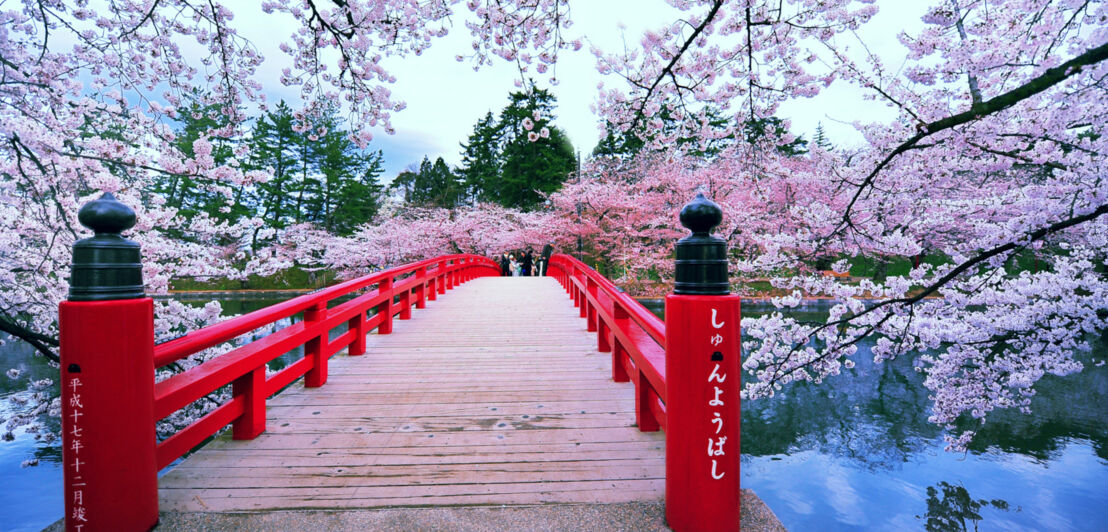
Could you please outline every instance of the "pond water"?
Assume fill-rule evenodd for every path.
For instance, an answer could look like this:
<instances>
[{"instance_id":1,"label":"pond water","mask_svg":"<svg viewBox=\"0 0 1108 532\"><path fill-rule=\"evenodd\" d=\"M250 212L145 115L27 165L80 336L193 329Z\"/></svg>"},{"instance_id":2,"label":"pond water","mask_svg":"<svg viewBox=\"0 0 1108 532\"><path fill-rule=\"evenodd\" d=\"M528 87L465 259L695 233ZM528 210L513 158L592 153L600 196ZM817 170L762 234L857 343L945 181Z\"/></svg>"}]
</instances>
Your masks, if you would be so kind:
<instances>
[{"instance_id":1,"label":"pond water","mask_svg":"<svg viewBox=\"0 0 1108 532\"><path fill-rule=\"evenodd\" d=\"M995 411L966 454L945 452L940 428L927 422L930 405L921 372L915 371L910 356L875 365L870 354L871 343L862 343L855 357L856 367L819 384L793 383L772 398L743 403L741 485L756 491L789 530L1023 530L1108 531L1108 367L1087 366L1081 374L1063 378L1048 377L1042 381L1030 415ZM813 301L797 312L812 320L825 320L829 303ZM753 317L775 310L769 304L743 303L743 316ZM1099 355L1108 352L1102 338L1094 342Z\"/></svg>"},{"instance_id":2,"label":"pond water","mask_svg":"<svg viewBox=\"0 0 1108 532\"><path fill-rule=\"evenodd\" d=\"M1089 367L1078 376L1046 379L1033 403L1033 415L995 413L967 453L946 453L939 429L926 421L929 405L922 375L914 370L909 357L874 365L866 343L855 357L856 367L819 385L794 382L773 398L746 402L742 407L742 487L754 489L790 530L1039 530L1108 531L1108 367ZM60 453L57 446L37 444L30 435L16 431L14 442L0 443L0 530L38 530L62 517ZM17 366L36 378L56 376L56 372L22 343L10 342L0 345L0 371ZM273 304L277 299L223 299L225 314L238 314ZM0 410L10 407L9 395L23 393L22 385L0 376ZM767 305L744 303L744 315L749 317L773 310ZM826 304L814 303L800 310L816 320L827 310ZM275 370L301 355L292 353L270 364ZM20 468L20 464L31 457L40 459L38 467ZM1097 350L1103 354L1108 348L1098 339Z\"/></svg>"}]
</instances>

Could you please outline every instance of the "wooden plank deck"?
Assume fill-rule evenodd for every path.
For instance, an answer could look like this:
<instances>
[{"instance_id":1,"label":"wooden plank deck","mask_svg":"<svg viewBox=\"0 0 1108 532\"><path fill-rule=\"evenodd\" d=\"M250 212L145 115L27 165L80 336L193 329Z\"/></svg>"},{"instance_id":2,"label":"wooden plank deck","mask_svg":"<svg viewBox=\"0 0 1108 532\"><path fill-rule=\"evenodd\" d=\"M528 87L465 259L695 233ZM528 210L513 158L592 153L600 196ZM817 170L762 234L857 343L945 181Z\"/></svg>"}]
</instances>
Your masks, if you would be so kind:
<instances>
[{"instance_id":1,"label":"wooden plank deck","mask_svg":"<svg viewBox=\"0 0 1108 532\"><path fill-rule=\"evenodd\" d=\"M233 441L224 434L159 479L162 511L254 511L314 508L361 508L478 505L527 505L549 503L605 503L663 499L664 442L662 433L640 433L634 425L633 386L610 381L610 354L597 352L595 333L589 333L568 296L553 278L478 278L447 292L405 321L396 320L393 335L369 335L364 357L332 357L327 385L311 390L297 384L268 401L267 431L253 441Z\"/></svg>"}]
</instances>

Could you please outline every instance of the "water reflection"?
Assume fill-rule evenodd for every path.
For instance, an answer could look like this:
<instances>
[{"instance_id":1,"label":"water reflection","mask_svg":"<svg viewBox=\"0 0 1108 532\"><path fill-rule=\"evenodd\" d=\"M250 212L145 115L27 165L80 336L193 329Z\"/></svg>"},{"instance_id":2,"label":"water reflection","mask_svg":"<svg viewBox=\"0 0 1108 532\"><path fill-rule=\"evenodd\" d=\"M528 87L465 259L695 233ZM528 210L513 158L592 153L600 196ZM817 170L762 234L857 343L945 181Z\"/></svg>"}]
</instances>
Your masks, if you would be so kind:
<instances>
[{"instance_id":1,"label":"water reflection","mask_svg":"<svg viewBox=\"0 0 1108 532\"><path fill-rule=\"evenodd\" d=\"M968 531L967 520L971 521L974 531L978 530L978 523L983 519L980 513L982 508L993 507L1007 512L1009 504L1003 500L988 500L982 499L974 500L964 486L959 485L955 486L944 481L935 486L928 486L927 491L927 512L925 516L925 530L929 532Z\"/></svg>"}]
</instances>

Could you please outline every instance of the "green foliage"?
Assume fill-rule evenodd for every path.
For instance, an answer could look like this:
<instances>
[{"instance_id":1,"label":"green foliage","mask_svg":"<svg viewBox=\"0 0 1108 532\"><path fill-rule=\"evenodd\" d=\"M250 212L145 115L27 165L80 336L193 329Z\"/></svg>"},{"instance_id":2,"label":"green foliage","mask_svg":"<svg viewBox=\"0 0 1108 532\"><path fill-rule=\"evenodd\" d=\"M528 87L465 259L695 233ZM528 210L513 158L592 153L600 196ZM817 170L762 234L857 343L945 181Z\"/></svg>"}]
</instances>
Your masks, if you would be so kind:
<instances>
[{"instance_id":1,"label":"green foliage","mask_svg":"<svg viewBox=\"0 0 1108 532\"><path fill-rule=\"evenodd\" d=\"M293 129L293 118L291 110L284 101L280 101L275 110L267 113L258 119L251 136L250 165L256 169L269 169L273 175L268 181L257 186L259 203L257 207L260 215L270 227L283 228L296 219L290 200L296 186L293 180L293 170L298 164L299 145L302 141Z\"/></svg>"},{"instance_id":2,"label":"green foliage","mask_svg":"<svg viewBox=\"0 0 1108 532\"><path fill-rule=\"evenodd\" d=\"M252 213L248 205L251 200L247 191L241 188L229 191L215 181L202 175L174 174L156 177L151 191L161 195L165 200L167 206L175 208L186 218L191 218L202 212L214 219L224 221L235 221ZM189 158L196 156L194 144L203 138L212 145L211 156L217 165L223 165L232 159L234 147L240 141L228 137L228 119L218 105L203 105L199 103L199 95L193 94L179 115L180 126L177 131L174 146Z\"/></svg>"},{"instance_id":3,"label":"green foliage","mask_svg":"<svg viewBox=\"0 0 1108 532\"><path fill-rule=\"evenodd\" d=\"M379 151L371 152L358 148L344 130L335 105L323 106L321 113L297 131L295 118L290 108L282 100L276 108L258 119L251 138L251 166L256 169L271 169L274 177L258 186L258 214L272 227L280 229L294 223L312 222L328 231L339 234L350 234L357 226L372 220L379 208L382 188L377 179L383 171L383 154Z\"/></svg>"},{"instance_id":4,"label":"green foliage","mask_svg":"<svg viewBox=\"0 0 1108 532\"><path fill-rule=\"evenodd\" d=\"M268 276L251 275L244 280L220 278L206 279L183 279L179 278L172 281L171 289L178 291L217 291L240 290L279 290L302 289L318 289L334 283L338 278L333 272L308 270L297 267L293 267Z\"/></svg>"},{"instance_id":5,"label":"green foliage","mask_svg":"<svg viewBox=\"0 0 1108 532\"><path fill-rule=\"evenodd\" d=\"M706 108L701 113L700 119L710 129L718 133L707 140L700 134L692 136L677 135L678 125L667 105L662 107L657 115L650 119L640 119L638 128L621 131L609 122L607 129L608 133L593 150L593 156L623 157L632 156L647 148L648 144L660 138L676 138L673 143L682 148L689 154L698 157L713 158L729 145L733 145L736 139L734 133L724 134L733 122L716 109ZM791 156L807 153L807 142L798 136L785 143L779 142L789 134L781 118L771 117L746 122L742 127L743 138L747 143L774 142L779 153ZM653 122L654 127L648 127L648 122Z\"/></svg>"},{"instance_id":6,"label":"green foliage","mask_svg":"<svg viewBox=\"0 0 1108 532\"><path fill-rule=\"evenodd\" d=\"M817 126L813 141L814 144L827 151L833 150L834 146L826 134L821 122L816 124Z\"/></svg>"},{"instance_id":7,"label":"green foliage","mask_svg":"<svg viewBox=\"0 0 1108 532\"><path fill-rule=\"evenodd\" d=\"M775 117L753 119L745 123L743 129L745 141L751 144L756 144L762 142L772 142L778 152L787 156L801 155L808 152L808 141L804 140L801 136L797 136L788 142L781 142L785 139L789 138L790 134L782 119Z\"/></svg>"},{"instance_id":8,"label":"green foliage","mask_svg":"<svg viewBox=\"0 0 1108 532\"><path fill-rule=\"evenodd\" d=\"M462 165L458 170L466 191L467 201L495 201L489 192L491 187L500 180L500 152L501 132L498 127L493 114L490 110L474 127L466 142L462 144Z\"/></svg>"},{"instance_id":9,"label":"green foliage","mask_svg":"<svg viewBox=\"0 0 1108 532\"><path fill-rule=\"evenodd\" d=\"M464 186L458 177L449 167L440 156L433 164L426 156L422 161L417 172L407 171L402 172L393 182L390 186L393 190L400 190L406 203L426 207L435 207L452 208L457 206L462 200L465 193Z\"/></svg>"},{"instance_id":10,"label":"green foliage","mask_svg":"<svg viewBox=\"0 0 1108 532\"><path fill-rule=\"evenodd\" d=\"M558 190L577 164L574 150L565 133L553 125L556 100L552 94L542 89L533 88L526 92L514 92L509 95L509 103L500 113L498 120L494 124L492 112L488 113L475 126L474 131L463 145L463 165L459 170L465 190L462 195L475 200L496 202L507 207L526 209L535 208L544 201L544 195ZM541 135L545 128L547 135Z\"/></svg>"}]
</instances>

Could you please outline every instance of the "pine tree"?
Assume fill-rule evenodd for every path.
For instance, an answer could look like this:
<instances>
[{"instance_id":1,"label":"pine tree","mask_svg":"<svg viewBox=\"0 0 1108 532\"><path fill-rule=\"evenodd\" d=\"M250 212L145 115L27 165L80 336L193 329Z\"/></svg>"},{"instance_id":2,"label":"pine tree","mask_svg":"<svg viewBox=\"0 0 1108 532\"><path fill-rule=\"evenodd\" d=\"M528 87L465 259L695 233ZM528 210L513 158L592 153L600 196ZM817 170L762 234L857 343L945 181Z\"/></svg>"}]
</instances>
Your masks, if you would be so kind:
<instances>
[{"instance_id":1,"label":"pine tree","mask_svg":"<svg viewBox=\"0 0 1108 532\"><path fill-rule=\"evenodd\" d=\"M405 202L414 205L432 207L454 208L460 203L464 193L464 189L460 180L440 156L433 164L428 158L424 157L417 172L407 171L401 173L393 182L390 188L401 191Z\"/></svg>"},{"instance_id":2,"label":"pine tree","mask_svg":"<svg viewBox=\"0 0 1108 532\"><path fill-rule=\"evenodd\" d=\"M380 209L383 186L377 181L383 170L383 155L381 151L357 155L356 164L348 166L353 174L343 180L334 195L335 205L330 218L329 229L337 234L344 235L352 233L358 226L370 222Z\"/></svg>"},{"instance_id":3,"label":"pine tree","mask_svg":"<svg viewBox=\"0 0 1108 532\"><path fill-rule=\"evenodd\" d=\"M834 147L832 143L826 135L821 121L819 122L816 129L813 142L818 146L826 151L830 151L834 149Z\"/></svg>"},{"instance_id":4,"label":"pine tree","mask_svg":"<svg viewBox=\"0 0 1108 532\"><path fill-rule=\"evenodd\" d=\"M281 100L274 111L268 112L257 120L251 136L250 165L256 169L271 169L272 177L267 181L257 185L258 201L257 208L261 217L270 227L282 228L295 221L296 216L292 196L296 185L292 175L299 163L299 134L293 130L293 118L291 110L285 102Z\"/></svg>"},{"instance_id":5,"label":"pine tree","mask_svg":"<svg viewBox=\"0 0 1108 532\"><path fill-rule=\"evenodd\" d=\"M188 218L202 212L217 220L236 220L251 213L245 189L241 188L234 190L230 199L219 190L214 181L203 176L177 174L156 178L152 191L163 195L167 206L176 208L181 215ZM194 93L179 116L180 125L173 145L186 157L195 157L194 144L203 137L212 145L211 156L216 164L224 164L232 158L234 146L238 141L226 136L227 119L218 106L199 104L200 96Z\"/></svg>"},{"instance_id":6,"label":"pine tree","mask_svg":"<svg viewBox=\"0 0 1108 532\"><path fill-rule=\"evenodd\" d=\"M491 199L504 206L526 209L534 208L543 201L543 195L557 190L576 167L576 158L573 148L565 134L553 124L556 99L546 90L533 88L527 92L515 92L509 95L509 105L501 112L498 127L502 141L501 170L497 178L483 188ZM531 129L524 127L529 122Z\"/></svg>"},{"instance_id":7,"label":"pine tree","mask_svg":"<svg viewBox=\"0 0 1108 532\"><path fill-rule=\"evenodd\" d=\"M462 178L465 191L465 200L470 201L490 201L494 199L488 189L499 179L500 167L500 131L497 127L496 120L491 110L475 125L473 133L468 137L467 142L462 144L462 165L457 172Z\"/></svg>"}]
</instances>

